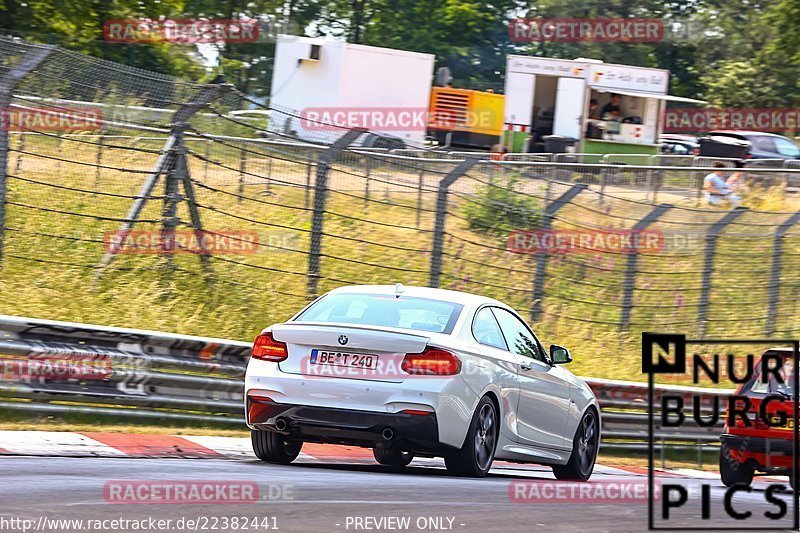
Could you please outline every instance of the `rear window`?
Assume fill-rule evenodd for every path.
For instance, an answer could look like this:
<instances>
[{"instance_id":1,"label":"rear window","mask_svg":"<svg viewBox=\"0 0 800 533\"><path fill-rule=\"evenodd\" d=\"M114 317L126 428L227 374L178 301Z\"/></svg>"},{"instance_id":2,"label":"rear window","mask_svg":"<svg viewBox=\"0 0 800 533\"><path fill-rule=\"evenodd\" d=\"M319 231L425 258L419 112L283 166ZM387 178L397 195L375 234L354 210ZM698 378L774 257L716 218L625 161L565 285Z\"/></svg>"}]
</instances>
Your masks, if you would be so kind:
<instances>
[{"instance_id":1,"label":"rear window","mask_svg":"<svg viewBox=\"0 0 800 533\"><path fill-rule=\"evenodd\" d=\"M780 371L781 379L776 379L774 374L770 373L766 382L761 377L761 364L757 364L751 382L750 392L764 394L782 394L790 396L794 394L793 380L794 370L794 363L793 358L771 352L767 354L777 355L783 358L783 365Z\"/></svg>"},{"instance_id":2,"label":"rear window","mask_svg":"<svg viewBox=\"0 0 800 533\"><path fill-rule=\"evenodd\" d=\"M298 322L339 323L400 328L420 331L450 334L453 329L464 305L451 302L423 298L391 295L380 295L353 293L336 293L327 295L313 304L294 320Z\"/></svg>"}]
</instances>

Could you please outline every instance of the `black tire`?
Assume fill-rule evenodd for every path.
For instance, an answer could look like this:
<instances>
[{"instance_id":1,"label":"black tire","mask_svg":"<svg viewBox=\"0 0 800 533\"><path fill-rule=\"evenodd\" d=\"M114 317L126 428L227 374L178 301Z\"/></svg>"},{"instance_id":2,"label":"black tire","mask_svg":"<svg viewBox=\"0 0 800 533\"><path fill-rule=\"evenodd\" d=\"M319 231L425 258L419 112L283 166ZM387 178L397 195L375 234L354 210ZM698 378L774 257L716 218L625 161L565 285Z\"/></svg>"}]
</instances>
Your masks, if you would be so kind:
<instances>
[{"instance_id":1,"label":"black tire","mask_svg":"<svg viewBox=\"0 0 800 533\"><path fill-rule=\"evenodd\" d=\"M284 435L270 431L251 430L251 440L253 449L256 456L261 460L267 462L281 464L288 464L295 460L299 454L302 447L303 441L295 439L289 439Z\"/></svg>"},{"instance_id":2,"label":"black tire","mask_svg":"<svg viewBox=\"0 0 800 533\"><path fill-rule=\"evenodd\" d=\"M483 477L487 475L493 462L496 446L499 427L499 417L494 404L489 397L483 397L479 403L472 417L465 441L461 449L444 457L447 470L454 475L469 477Z\"/></svg>"},{"instance_id":3,"label":"black tire","mask_svg":"<svg viewBox=\"0 0 800 533\"><path fill-rule=\"evenodd\" d=\"M594 410L590 408L585 413L576 431L573 441L573 448L568 462L564 465L552 465L553 473L557 479L585 482L591 477L598 453L600 432L598 416Z\"/></svg>"},{"instance_id":4,"label":"black tire","mask_svg":"<svg viewBox=\"0 0 800 533\"><path fill-rule=\"evenodd\" d=\"M379 447L377 446L373 448L373 454L376 460L379 464L396 468L402 468L410 464L414 457L413 452L404 451L395 447Z\"/></svg>"},{"instance_id":5,"label":"black tire","mask_svg":"<svg viewBox=\"0 0 800 533\"><path fill-rule=\"evenodd\" d=\"M730 456L728 446L724 443L720 448L720 455L719 464L721 481L726 487L739 486L750 486L752 482L755 470L750 462L740 463Z\"/></svg>"}]
</instances>

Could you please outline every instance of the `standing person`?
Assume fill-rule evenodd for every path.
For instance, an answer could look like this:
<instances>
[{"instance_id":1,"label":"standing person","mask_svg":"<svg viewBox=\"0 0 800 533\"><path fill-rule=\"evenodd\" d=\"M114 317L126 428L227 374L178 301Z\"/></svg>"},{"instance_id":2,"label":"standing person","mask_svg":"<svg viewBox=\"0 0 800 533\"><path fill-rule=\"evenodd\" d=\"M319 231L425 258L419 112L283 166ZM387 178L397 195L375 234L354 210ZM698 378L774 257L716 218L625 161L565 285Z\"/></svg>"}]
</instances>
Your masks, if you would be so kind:
<instances>
[{"instance_id":1,"label":"standing person","mask_svg":"<svg viewBox=\"0 0 800 533\"><path fill-rule=\"evenodd\" d=\"M619 116L621 115L620 101L621 101L619 94L612 94L610 102L603 106L601 113L601 117L605 120L608 120L608 116L614 115Z\"/></svg>"},{"instance_id":2,"label":"standing person","mask_svg":"<svg viewBox=\"0 0 800 533\"><path fill-rule=\"evenodd\" d=\"M723 170L725 167L724 163L716 160L712 165L716 170L707 175L704 179L704 189L706 192L705 197L709 204L713 206L720 206L727 203L733 208L739 205L740 197L732 192L725 179L725 174Z\"/></svg>"},{"instance_id":3,"label":"standing person","mask_svg":"<svg viewBox=\"0 0 800 533\"><path fill-rule=\"evenodd\" d=\"M597 99L591 98L589 106L589 118L598 120L602 119L602 114L599 107L599 103Z\"/></svg>"},{"instance_id":4,"label":"standing person","mask_svg":"<svg viewBox=\"0 0 800 533\"><path fill-rule=\"evenodd\" d=\"M586 137L593 138L602 139L605 128L605 124L602 119L599 103L597 99L591 98L589 105L589 114L587 124Z\"/></svg>"},{"instance_id":5,"label":"standing person","mask_svg":"<svg viewBox=\"0 0 800 533\"><path fill-rule=\"evenodd\" d=\"M741 161L737 161L735 164L737 171L731 174L731 175L726 181L730 193L736 195L741 196L741 193L744 192L745 186L743 173L739 169L743 168L743 164Z\"/></svg>"}]
</instances>

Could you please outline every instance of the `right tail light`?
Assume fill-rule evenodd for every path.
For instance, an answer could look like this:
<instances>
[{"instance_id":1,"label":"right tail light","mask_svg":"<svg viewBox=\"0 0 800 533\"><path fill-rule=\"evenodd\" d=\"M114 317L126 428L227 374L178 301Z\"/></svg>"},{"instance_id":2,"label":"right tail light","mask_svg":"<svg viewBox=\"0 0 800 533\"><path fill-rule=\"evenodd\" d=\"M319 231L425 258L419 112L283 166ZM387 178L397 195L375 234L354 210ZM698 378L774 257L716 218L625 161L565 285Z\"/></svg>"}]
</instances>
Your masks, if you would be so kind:
<instances>
[{"instance_id":1,"label":"right tail light","mask_svg":"<svg viewBox=\"0 0 800 533\"><path fill-rule=\"evenodd\" d=\"M258 336L254 342L252 350L252 357L256 359L267 361L276 362L285 361L288 357L288 349L286 343L275 340L271 332L264 332Z\"/></svg>"},{"instance_id":2,"label":"right tail light","mask_svg":"<svg viewBox=\"0 0 800 533\"><path fill-rule=\"evenodd\" d=\"M409 374L416 375L454 375L459 373L462 365L461 360L452 352L440 348L428 347L422 353L412 354L406 354L401 364L401 369Z\"/></svg>"}]
</instances>

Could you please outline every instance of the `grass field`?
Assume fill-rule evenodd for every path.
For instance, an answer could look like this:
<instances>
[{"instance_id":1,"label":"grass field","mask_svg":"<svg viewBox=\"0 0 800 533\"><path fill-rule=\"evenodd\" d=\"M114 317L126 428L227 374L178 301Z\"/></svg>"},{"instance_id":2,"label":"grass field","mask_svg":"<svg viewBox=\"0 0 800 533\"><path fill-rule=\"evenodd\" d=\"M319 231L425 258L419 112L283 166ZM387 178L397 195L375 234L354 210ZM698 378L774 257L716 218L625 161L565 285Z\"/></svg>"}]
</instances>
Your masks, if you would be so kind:
<instances>
[{"instance_id":1,"label":"grass field","mask_svg":"<svg viewBox=\"0 0 800 533\"><path fill-rule=\"evenodd\" d=\"M130 206L157 154L112 147L108 140L98 161L96 145L46 137L11 144L27 154L12 153L5 255L0 272L0 313L150 329L251 341L263 326L288 318L307 302L309 232L313 195L303 187L312 172L291 153L249 153L242 173L240 148L213 145L208 156L219 164L206 165L198 156L189 158L201 215L207 230L256 232L262 244L253 254L221 254L212 257L213 281L205 279L196 255L117 254L108 269L95 269L105 252L104 237L114 233ZM576 359L570 368L581 376L641 380L640 331L673 331L700 334L698 316L704 264L705 230L726 211L675 209L664 214L654 226L666 236L663 249L639 254L629 329L620 329L628 254L620 252L555 254L549 260L541 316L534 326L544 343L559 342L570 347ZM348 283L386 283L427 284L435 203L433 187L445 171L427 170L421 182L417 168L408 165L375 165L366 179L363 158L349 156L332 174L323 237L319 292ZM763 336L768 307L774 231L798 205L774 192L752 190L744 202L753 209L722 232L713 264L706 334L742 337ZM532 304L536 256L507 251L508 227L470 229L466 206L486 201L487 180L504 185L513 174L491 175L478 169L459 181L449 199L441 287L482 293L510 303L526 315ZM653 208L631 195L602 197L587 190L559 211L552 225L558 230L628 230ZM784 256L779 295L778 335L797 335L796 308L800 286L800 236L794 228L784 237ZM511 195L540 213L547 193L543 179L516 180ZM142 212L140 230L159 231L164 199L154 197ZM160 142L139 142L134 146L157 150ZM189 220L185 202L178 209L181 220ZM550 191L551 198L567 189L560 184ZM153 194L163 195L163 180Z\"/></svg>"}]
</instances>

